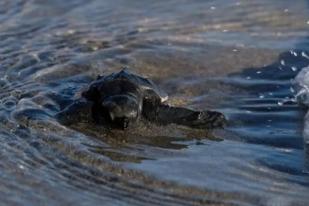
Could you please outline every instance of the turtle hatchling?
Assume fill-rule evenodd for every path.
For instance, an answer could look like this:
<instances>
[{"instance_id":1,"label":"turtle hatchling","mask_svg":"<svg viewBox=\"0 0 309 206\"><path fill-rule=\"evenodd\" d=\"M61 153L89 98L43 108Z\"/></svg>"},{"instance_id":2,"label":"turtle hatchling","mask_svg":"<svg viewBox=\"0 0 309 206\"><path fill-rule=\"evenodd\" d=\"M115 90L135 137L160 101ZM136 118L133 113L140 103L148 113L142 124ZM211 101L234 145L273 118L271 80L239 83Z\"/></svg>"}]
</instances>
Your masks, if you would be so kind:
<instances>
[{"instance_id":1,"label":"turtle hatchling","mask_svg":"<svg viewBox=\"0 0 309 206\"><path fill-rule=\"evenodd\" d=\"M56 115L59 121L65 125L71 125L80 122L93 123L116 129L127 129L131 124L136 123L142 119L153 123L159 125L175 124L200 129L211 129L221 127L225 124L226 120L223 114L219 112L206 110L207 111L198 111L180 107L174 107L165 103L168 98L167 94L160 90L158 86L148 79L130 72L128 69L124 69L119 72L104 76L100 76L94 81L90 83L87 89L81 93L81 97Z\"/></svg>"}]
</instances>

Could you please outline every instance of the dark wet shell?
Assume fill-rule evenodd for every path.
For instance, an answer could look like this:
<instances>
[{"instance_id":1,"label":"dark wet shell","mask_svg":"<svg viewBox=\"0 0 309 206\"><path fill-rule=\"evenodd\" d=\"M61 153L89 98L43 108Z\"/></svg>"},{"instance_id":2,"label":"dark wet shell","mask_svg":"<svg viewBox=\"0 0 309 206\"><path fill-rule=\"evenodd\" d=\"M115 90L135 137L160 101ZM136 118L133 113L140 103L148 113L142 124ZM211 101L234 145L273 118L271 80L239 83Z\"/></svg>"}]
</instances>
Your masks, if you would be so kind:
<instances>
[{"instance_id":1,"label":"dark wet shell","mask_svg":"<svg viewBox=\"0 0 309 206\"><path fill-rule=\"evenodd\" d=\"M113 73L107 76L99 76L97 80L91 84L87 92L85 94L90 93L98 86L104 82L107 82L112 81L118 79L123 79L121 78L128 80L133 83L139 86L139 87L143 93L144 98L153 99L157 99L162 102L166 101L168 99L168 95L150 80L141 76L132 73L127 69L123 69L123 70L117 73Z\"/></svg>"}]
</instances>

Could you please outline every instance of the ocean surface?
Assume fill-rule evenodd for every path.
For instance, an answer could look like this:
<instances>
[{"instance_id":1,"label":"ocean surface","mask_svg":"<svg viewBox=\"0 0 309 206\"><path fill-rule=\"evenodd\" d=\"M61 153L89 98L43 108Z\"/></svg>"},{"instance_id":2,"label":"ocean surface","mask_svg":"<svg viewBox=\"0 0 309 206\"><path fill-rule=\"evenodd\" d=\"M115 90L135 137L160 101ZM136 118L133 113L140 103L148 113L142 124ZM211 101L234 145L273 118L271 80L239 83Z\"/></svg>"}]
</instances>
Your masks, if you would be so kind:
<instances>
[{"instance_id":1,"label":"ocean surface","mask_svg":"<svg viewBox=\"0 0 309 206\"><path fill-rule=\"evenodd\" d=\"M286 206L309 205L309 115L305 116L309 100L309 80L306 76L309 64L309 2L305 0L292 1L282 0L150 0L0 0L0 200L3 205L214 205L275 205ZM173 125L164 127L148 124L126 131L114 131L106 132L86 126L67 127L57 122L54 115L78 98L80 91L99 75L118 71L126 65L131 71L148 77L169 94L169 104L204 110L210 109L223 112L229 120L225 128L212 131L195 131Z\"/></svg>"}]
</instances>

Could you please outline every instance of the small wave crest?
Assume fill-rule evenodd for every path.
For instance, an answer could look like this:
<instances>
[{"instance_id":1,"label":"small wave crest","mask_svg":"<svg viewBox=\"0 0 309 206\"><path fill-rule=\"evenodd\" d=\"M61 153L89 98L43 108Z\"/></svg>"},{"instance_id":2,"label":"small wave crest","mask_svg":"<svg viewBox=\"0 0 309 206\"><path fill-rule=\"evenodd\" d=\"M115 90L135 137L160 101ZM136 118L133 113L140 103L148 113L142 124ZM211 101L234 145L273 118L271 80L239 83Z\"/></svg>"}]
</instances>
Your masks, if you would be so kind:
<instances>
[{"instance_id":1,"label":"small wave crest","mask_svg":"<svg viewBox=\"0 0 309 206\"><path fill-rule=\"evenodd\" d=\"M296 77L295 80L298 88L298 92L297 92L296 96L295 96L298 102L304 105L309 106L309 66L307 66L302 69Z\"/></svg>"},{"instance_id":2,"label":"small wave crest","mask_svg":"<svg viewBox=\"0 0 309 206\"><path fill-rule=\"evenodd\" d=\"M295 79L297 87L298 87L298 91L295 97L296 97L296 100L301 104L307 107L309 107L309 66L307 66L302 69L296 77ZM303 133L304 137L304 140L307 146L309 143L309 113L307 112L304 119L304 129Z\"/></svg>"}]
</instances>

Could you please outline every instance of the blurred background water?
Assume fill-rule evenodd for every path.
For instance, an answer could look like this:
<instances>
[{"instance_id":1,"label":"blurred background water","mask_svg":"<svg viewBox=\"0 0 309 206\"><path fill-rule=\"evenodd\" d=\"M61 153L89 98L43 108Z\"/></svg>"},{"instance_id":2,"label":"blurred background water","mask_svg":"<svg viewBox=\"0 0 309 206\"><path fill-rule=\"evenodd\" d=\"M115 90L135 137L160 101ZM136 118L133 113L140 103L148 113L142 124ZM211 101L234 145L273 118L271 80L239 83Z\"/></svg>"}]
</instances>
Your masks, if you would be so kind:
<instances>
[{"instance_id":1,"label":"blurred background water","mask_svg":"<svg viewBox=\"0 0 309 206\"><path fill-rule=\"evenodd\" d=\"M307 205L309 201L309 166L302 133L305 108L295 103L294 98L296 92L293 80L300 70L309 65L309 43L308 32L309 22L308 1L264 0L207 0L162 0L152 1L130 0L67 0L1 0L0 6L0 198L3 204L14 205L179 205ZM199 109L214 109L223 112L229 119L229 125L223 130L193 133L173 126L163 127L147 125L127 133L115 131L109 134L89 128L82 131L60 125L52 116L73 101L77 93L99 74L107 74L118 70L127 65L135 72L153 79L170 97L169 103Z\"/></svg>"}]
</instances>

